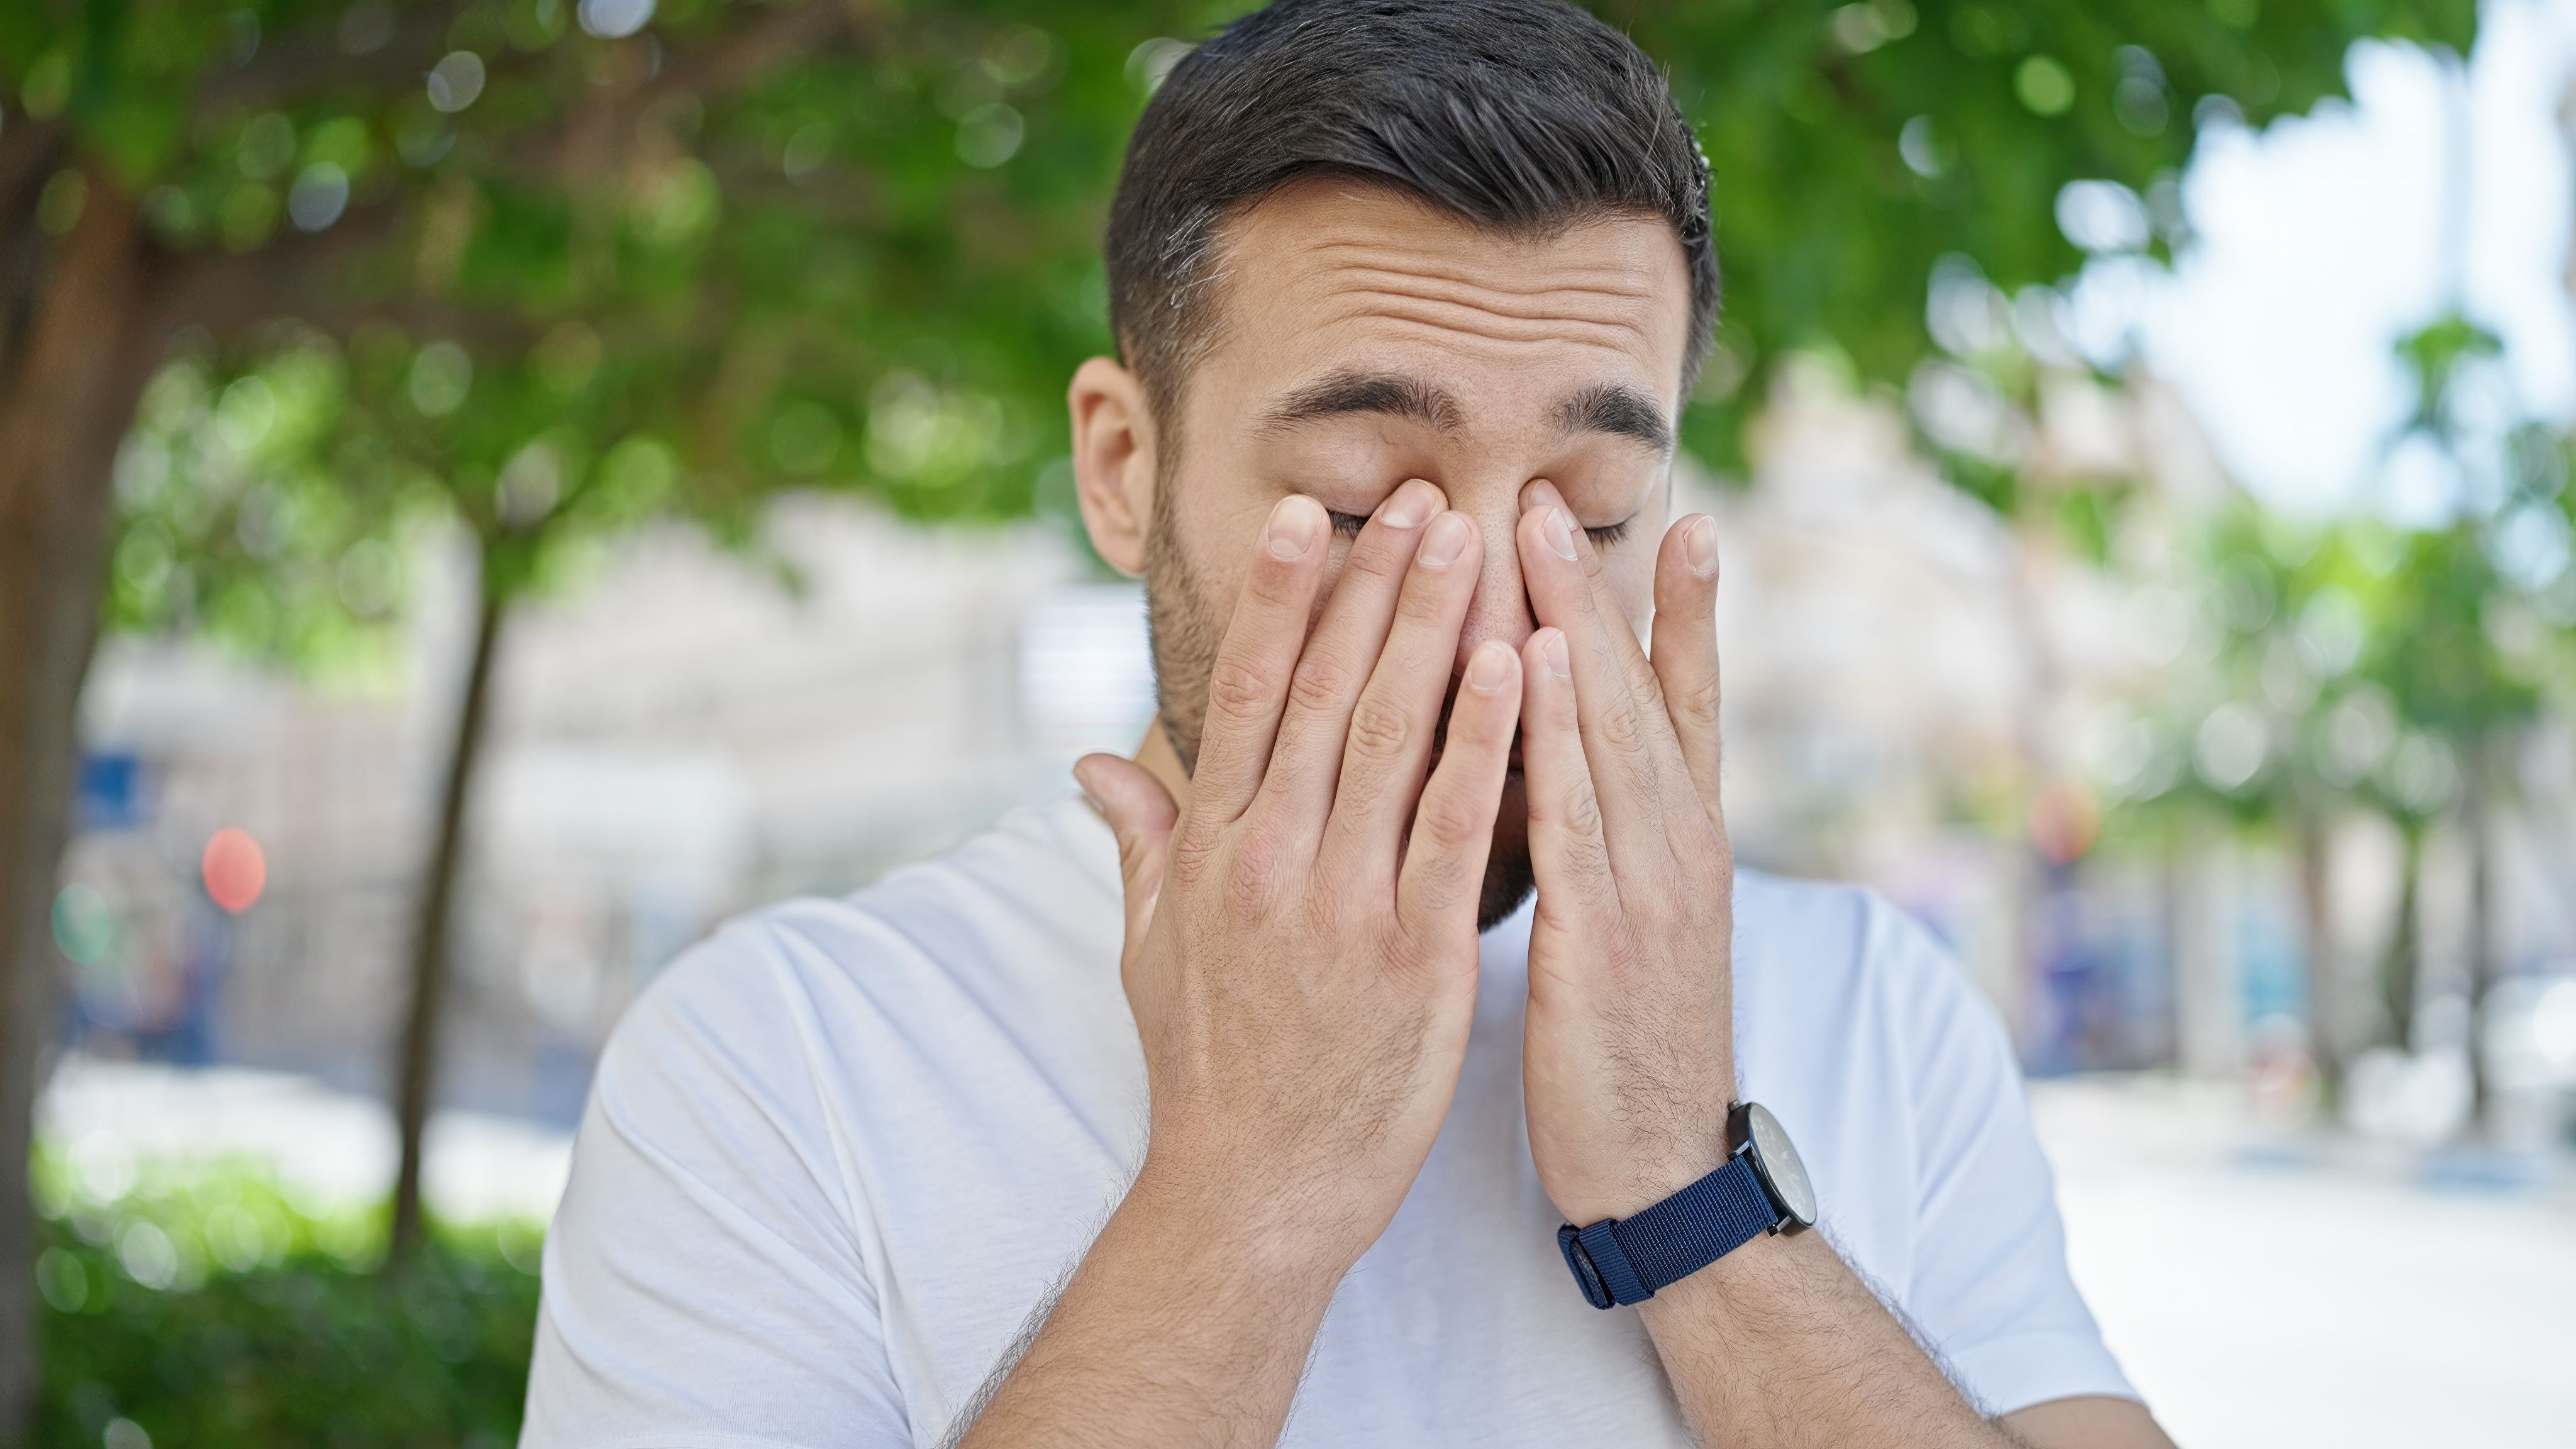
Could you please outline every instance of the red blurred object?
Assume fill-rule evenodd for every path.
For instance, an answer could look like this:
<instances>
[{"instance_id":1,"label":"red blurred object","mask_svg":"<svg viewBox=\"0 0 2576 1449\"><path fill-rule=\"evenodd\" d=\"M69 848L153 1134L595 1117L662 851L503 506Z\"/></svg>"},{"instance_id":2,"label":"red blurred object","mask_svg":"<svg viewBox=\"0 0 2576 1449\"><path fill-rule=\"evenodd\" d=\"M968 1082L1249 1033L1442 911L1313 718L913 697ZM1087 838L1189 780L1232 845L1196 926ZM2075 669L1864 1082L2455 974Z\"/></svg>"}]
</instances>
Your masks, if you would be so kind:
<instances>
[{"instance_id":1,"label":"red blurred object","mask_svg":"<svg viewBox=\"0 0 2576 1449\"><path fill-rule=\"evenodd\" d=\"M228 913L238 914L256 903L264 891L267 869L263 848L249 832L235 827L224 827L209 839L202 858L202 879L208 895L217 906Z\"/></svg>"},{"instance_id":2,"label":"red blurred object","mask_svg":"<svg viewBox=\"0 0 2576 1449\"><path fill-rule=\"evenodd\" d=\"M2052 864L2066 865L2086 854L2098 840L2101 821L2100 807L2089 789L2077 781L2059 780L2042 787L2030 807L2029 826L2034 844Z\"/></svg>"}]
</instances>

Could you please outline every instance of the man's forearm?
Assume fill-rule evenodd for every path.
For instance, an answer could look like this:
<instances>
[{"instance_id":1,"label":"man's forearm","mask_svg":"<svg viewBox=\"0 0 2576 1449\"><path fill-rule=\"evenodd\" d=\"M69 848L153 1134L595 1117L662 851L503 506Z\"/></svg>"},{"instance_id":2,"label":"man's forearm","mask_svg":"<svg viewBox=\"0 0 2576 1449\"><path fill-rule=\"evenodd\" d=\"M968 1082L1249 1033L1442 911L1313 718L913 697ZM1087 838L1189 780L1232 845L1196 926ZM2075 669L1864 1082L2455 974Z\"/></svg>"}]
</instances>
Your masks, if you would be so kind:
<instances>
[{"instance_id":1,"label":"man's forearm","mask_svg":"<svg viewBox=\"0 0 2576 1449\"><path fill-rule=\"evenodd\" d=\"M1698 1443L1755 1449L1871 1443L2003 1449L2012 1442L1974 1410L1818 1232L1758 1238L1698 1273L1660 1291L1642 1307L1643 1317Z\"/></svg>"},{"instance_id":2,"label":"man's forearm","mask_svg":"<svg viewBox=\"0 0 2576 1449\"><path fill-rule=\"evenodd\" d=\"M956 1449L1040 1446L1270 1446L1278 1437L1319 1323L1346 1266L1309 1243L1242 1219L1242 1213L1194 1188L1158 1183L1147 1174L1114 1213L1017 1364L1009 1371Z\"/></svg>"}]
</instances>

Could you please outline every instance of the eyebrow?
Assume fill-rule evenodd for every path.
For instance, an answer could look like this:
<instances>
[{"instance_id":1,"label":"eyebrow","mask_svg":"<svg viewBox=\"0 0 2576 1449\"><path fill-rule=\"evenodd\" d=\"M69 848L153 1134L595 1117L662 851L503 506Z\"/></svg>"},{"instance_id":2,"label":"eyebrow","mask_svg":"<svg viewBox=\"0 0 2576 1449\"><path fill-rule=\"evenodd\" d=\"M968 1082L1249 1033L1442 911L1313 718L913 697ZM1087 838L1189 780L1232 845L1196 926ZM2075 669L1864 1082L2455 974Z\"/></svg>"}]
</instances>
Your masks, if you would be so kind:
<instances>
[{"instance_id":1,"label":"eyebrow","mask_svg":"<svg viewBox=\"0 0 2576 1449\"><path fill-rule=\"evenodd\" d=\"M1343 370L1298 388L1270 408L1261 419L1260 431L1274 434L1327 418L1371 414L1405 419L1451 434L1464 425L1464 412L1451 392L1425 379L1410 375ZM1630 439L1663 454L1674 449L1672 428L1657 405L1638 390L1622 384L1593 384L1562 401L1555 410L1555 421L1562 434L1595 433Z\"/></svg>"},{"instance_id":2,"label":"eyebrow","mask_svg":"<svg viewBox=\"0 0 2576 1449\"><path fill-rule=\"evenodd\" d=\"M1555 418L1562 433L1590 432L1628 438L1661 453L1669 453L1675 444L1671 427L1658 405L1635 389L1616 384L1598 384L1577 393L1560 404Z\"/></svg>"},{"instance_id":3,"label":"eyebrow","mask_svg":"<svg viewBox=\"0 0 2576 1449\"><path fill-rule=\"evenodd\" d=\"M1421 378L1395 374L1371 374L1347 371L1335 372L1288 395L1266 413L1260 426L1263 432L1274 433L1322 419L1358 414L1375 414L1412 420L1443 432L1455 432L1463 425L1463 412L1453 394Z\"/></svg>"}]
</instances>

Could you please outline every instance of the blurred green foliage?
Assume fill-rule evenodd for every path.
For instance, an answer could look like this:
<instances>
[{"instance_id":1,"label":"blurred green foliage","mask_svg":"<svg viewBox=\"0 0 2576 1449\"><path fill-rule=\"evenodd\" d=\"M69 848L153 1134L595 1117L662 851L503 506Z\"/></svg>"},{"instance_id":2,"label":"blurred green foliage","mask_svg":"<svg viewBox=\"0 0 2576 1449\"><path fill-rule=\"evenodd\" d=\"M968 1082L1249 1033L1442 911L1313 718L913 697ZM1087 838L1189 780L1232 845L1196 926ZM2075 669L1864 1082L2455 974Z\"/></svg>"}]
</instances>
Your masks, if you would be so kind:
<instances>
[{"instance_id":1,"label":"blurred green foliage","mask_svg":"<svg viewBox=\"0 0 2576 1449\"><path fill-rule=\"evenodd\" d=\"M2209 127L2300 111L2342 88L2344 57L2355 38L2384 35L2468 50L2475 22L2474 0L2355 0L2334 4L2249 0L1886 0L1841 5L1743 0L1607 0L1601 7L1670 67L1678 99L1699 130L1715 176L1718 243L1729 297L1719 337L1729 354L1712 367L1685 429L1690 444L1719 467L1735 466L1743 424L1766 397L1762 383L1790 351L1823 345L1847 354L1863 381L1901 384L1935 344L1926 316L1927 282L1945 257L1982 275L2009 297L2062 282L2094 249L2166 257L2188 236L2178 197L2179 171ZM2134 210L2130 234L2070 239L2056 222L2070 182L2112 182Z\"/></svg>"},{"instance_id":2,"label":"blurred green foliage","mask_svg":"<svg viewBox=\"0 0 2576 1449\"><path fill-rule=\"evenodd\" d=\"M399 1274L374 1273L382 1248L381 1214L308 1210L249 1167L137 1169L111 1154L81 1162L40 1151L38 1189L48 1220L36 1272L44 1302L44 1369L35 1445L286 1449L405 1445L502 1449L516 1440L535 1319L540 1228L523 1223L445 1228Z\"/></svg>"},{"instance_id":3,"label":"blurred green foliage","mask_svg":"<svg viewBox=\"0 0 2576 1449\"><path fill-rule=\"evenodd\" d=\"M470 524L484 547L488 587L509 591L561 572L555 549L652 516L689 516L740 542L778 488L854 488L917 518L1002 517L1069 502L1061 387L1079 358L1107 349L1097 235L1131 119L1184 46L1249 6L1241 0L949 0L936 4L661 0L45 0L0 8L0 92L68 144L40 221L67 234L94 173L137 200L171 295L212 292L214 323L186 332L129 460L111 620L127 630L211 630L261 652L363 662L372 626L401 603L401 526L442 512ZM1861 381L1902 385L1934 347L1925 300L1937 264L1988 280L2008 299L2061 281L2086 259L2053 221L2069 183L2092 182L2114 225L2087 245L2160 258L2183 238L2173 179L2208 125L2302 108L2338 88L2346 47L2367 34L2467 47L2474 0L2129 0L1601 1L1667 67L1712 160L1727 299L1717 355L1684 422L1692 449L1725 471L1739 467L1742 429L1783 357L1818 347L1845 357ZM2010 468L1945 447L1954 477L2008 508Z\"/></svg>"}]
</instances>

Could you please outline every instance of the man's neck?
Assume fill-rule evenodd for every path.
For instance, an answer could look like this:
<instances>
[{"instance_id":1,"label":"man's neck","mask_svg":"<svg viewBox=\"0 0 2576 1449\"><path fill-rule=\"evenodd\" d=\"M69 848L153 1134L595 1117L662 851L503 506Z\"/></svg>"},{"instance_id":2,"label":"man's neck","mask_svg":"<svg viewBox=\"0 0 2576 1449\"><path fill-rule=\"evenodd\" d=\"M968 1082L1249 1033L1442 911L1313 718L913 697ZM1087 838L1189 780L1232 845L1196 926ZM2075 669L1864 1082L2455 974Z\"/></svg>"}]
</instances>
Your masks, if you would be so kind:
<instances>
[{"instance_id":1,"label":"man's neck","mask_svg":"<svg viewBox=\"0 0 2576 1449\"><path fill-rule=\"evenodd\" d=\"M1147 728L1144 738L1132 757L1133 761L1153 774L1164 786L1178 810L1186 811L1191 798L1192 788L1190 773L1170 740L1168 728L1159 715Z\"/></svg>"}]
</instances>

